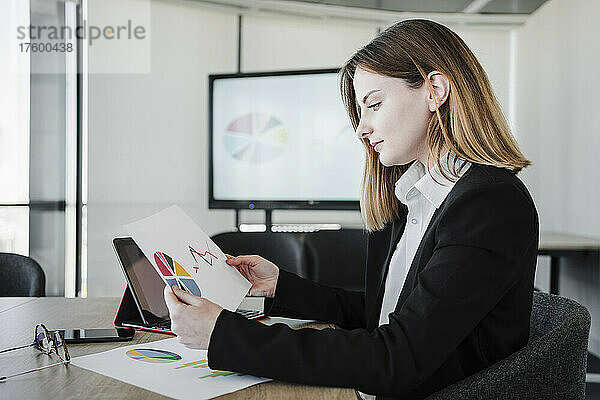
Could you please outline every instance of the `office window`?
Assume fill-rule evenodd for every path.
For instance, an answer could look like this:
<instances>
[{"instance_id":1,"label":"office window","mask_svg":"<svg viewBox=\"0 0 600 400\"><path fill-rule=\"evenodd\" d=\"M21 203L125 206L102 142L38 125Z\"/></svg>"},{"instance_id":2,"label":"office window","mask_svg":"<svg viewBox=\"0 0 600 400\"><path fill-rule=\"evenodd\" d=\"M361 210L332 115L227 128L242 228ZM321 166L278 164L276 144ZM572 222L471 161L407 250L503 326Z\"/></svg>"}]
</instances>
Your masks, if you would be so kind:
<instances>
[{"instance_id":1,"label":"office window","mask_svg":"<svg viewBox=\"0 0 600 400\"><path fill-rule=\"evenodd\" d=\"M0 252L4 252L15 253L24 255L28 255L29 249L29 207L23 206L2 206L0 209Z\"/></svg>"},{"instance_id":2,"label":"office window","mask_svg":"<svg viewBox=\"0 0 600 400\"><path fill-rule=\"evenodd\" d=\"M29 3L18 0L6 0L1 4L0 21L0 60L0 90L2 94L0 98L0 251L29 255L29 249L29 135L29 55L16 51L18 44L16 29L20 24L29 24Z\"/></svg>"},{"instance_id":3,"label":"office window","mask_svg":"<svg viewBox=\"0 0 600 400\"><path fill-rule=\"evenodd\" d=\"M0 142L0 251L27 255L38 261L46 274L46 294L50 296L75 295L76 285L76 218L77 146L77 51L71 53L22 51L20 45L25 42L44 42L44 38L19 38L19 32L27 32L29 26L59 27L68 26L76 28L76 3L59 0L3 0L0 4L0 60Z\"/></svg>"}]
</instances>

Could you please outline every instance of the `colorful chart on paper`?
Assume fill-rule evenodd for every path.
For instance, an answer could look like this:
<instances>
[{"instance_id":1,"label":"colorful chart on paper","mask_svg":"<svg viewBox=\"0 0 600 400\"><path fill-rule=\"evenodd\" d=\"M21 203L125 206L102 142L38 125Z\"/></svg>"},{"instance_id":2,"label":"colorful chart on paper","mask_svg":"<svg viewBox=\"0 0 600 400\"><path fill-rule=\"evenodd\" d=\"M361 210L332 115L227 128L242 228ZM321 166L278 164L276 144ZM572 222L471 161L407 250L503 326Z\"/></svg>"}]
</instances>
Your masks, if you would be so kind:
<instances>
[{"instance_id":1,"label":"colorful chart on paper","mask_svg":"<svg viewBox=\"0 0 600 400\"><path fill-rule=\"evenodd\" d=\"M190 253L196 264L193 268L197 271L200 265L199 259L202 259L208 266L213 266L213 261L219 258L209 250L209 245L207 241L206 246L206 250L203 252L199 252L195 250L192 246L188 246Z\"/></svg>"},{"instance_id":2,"label":"colorful chart on paper","mask_svg":"<svg viewBox=\"0 0 600 400\"><path fill-rule=\"evenodd\" d=\"M206 233L178 206L174 205L153 215L124 226L167 286L176 286L196 296L205 298L230 311L236 311L251 286L250 282L244 278L236 268L231 268L225 261L225 255Z\"/></svg>"},{"instance_id":3,"label":"colorful chart on paper","mask_svg":"<svg viewBox=\"0 0 600 400\"><path fill-rule=\"evenodd\" d=\"M126 352L126 355L135 360L152 363L170 363L181 360L181 356L175 353L164 350L154 349L131 349ZM219 370L213 370L209 368L207 359L202 359L202 360L185 363L174 368L176 370L184 369L189 367L194 368L203 368L211 371L207 374L199 376L199 379L213 377L235 375L242 376L245 374Z\"/></svg>"},{"instance_id":4,"label":"colorful chart on paper","mask_svg":"<svg viewBox=\"0 0 600 400\"><path fill-rule=\"evenodd\" d=\"M288 134L281 121L274 117L264 113L252 113L239 116L230 123L227 127L223 138L225 147L228 153L235 159L256 164L270 161L277 158L283 153L288 141Z\"/></svg>"},{"instance_id":5,"label":"colorful chart on paper","mask_svg":"<svg viewBox=\"0 0 600 400\"><path fill-rule=\"evenodd\" d=\"M169 285L170 286L175 285L180 286L176 283L181 283L189 292L197 296L201 296L201 291L200 289L194 280L181 264L165 253L159 251L154 253L154 260L160 272Z\"/></svg>"},{"instance_id":6,"label":"colorful chart on paper","mask_svg":"<svg viewBox=\"0 0 600 400\"><path fill-rule=\"evenodd\" d=\"M182 357L175 353L163 350L142 348L140 349L132 349L127 351L126 355L133 359L145 362L154 363L171 363L182 359Z\"/></svg>"},{"instance_id":7,"label":"colorful chart on paper","mask_svg":"<svg viewBox=\"0 0 600 400\"><path fill-rule=\"evenodd\" d=\"M187 368L206 368L210 369L208 366L208 359L202 359L202 360L185 363L175 368L177 370ZM219 370L210 370L211 372L209 374L203 375L199 377L200 379L212 377L224 376L235 375L242 376L245 374L227 371Z\"/></svg>"},{"instance_id":8,"label":"colorful chart on paper","mask_svg":"<svg viewBox=\"0 0 600 400\"><path fill-rule=\"evenodd\" d=\"M177 338L170 338L149 343L118 347L111 350L84 356L75 357L70 361L74 365L141 388L172 398L184 400L196 400L213 398L270 380L226 371L211 370L208 366L208 350L190 349L179 343Z\"/></svg>"}]
</instances>

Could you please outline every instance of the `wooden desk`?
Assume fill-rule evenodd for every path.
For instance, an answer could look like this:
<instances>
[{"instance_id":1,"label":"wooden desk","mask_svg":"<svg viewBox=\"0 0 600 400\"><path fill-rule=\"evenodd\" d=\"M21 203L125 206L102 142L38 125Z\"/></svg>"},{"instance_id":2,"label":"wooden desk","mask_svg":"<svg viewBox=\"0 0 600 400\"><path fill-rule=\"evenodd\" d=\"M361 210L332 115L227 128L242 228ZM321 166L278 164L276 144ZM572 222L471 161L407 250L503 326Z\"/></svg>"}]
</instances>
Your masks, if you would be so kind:
<instances>
[{"instance_id":1,"label":"wooden desk","mask_svg":"<svg viewBox=\"0 0 600 400\"><path fill-rule=\"evenodd\" d=\"M31 301L35 301L37 298L23 297L0 297L0 313L7 311L15 307L17 307Z\"/></svg>"},{"instance_id":2,"label":"wooden desk","mask_svg":"<svg viewBox=\"0 0 600 400\"><path fill-rule=\"evenodd\" d=\"M600 239L596 239L574 235L563 234L550 232L541 232L538 255L550 256L551 260L550 271L550 293L559 295L560 258L564 257L583 256L596 255L600 254Z\"/></svg>"},{"instance_id":3,"label":"wooden desk","mask_svg":"<svg viewBox=\"0 0 600 400\"><path fill-rule=\"evenodd\" d=\"M36 324L42 322L50 329L67 328L103 328L112 326L113 319L120 300L115 298L68 299L48 297L46 298L0 298L0 324L2 331L0 338L0 349L26 344L33 340L33 331ZM142 399L146 400L167 398L158 394L71 365L69 366L58 366L12 378L0 384L0 398L5 399ZM291 384L279 382L268 382L226 395L219 397L221 399L270 399L295 398L356 400L355 392L350 389L317 387ZM32 347L0 354L0 374L6 375L45 365L56 361L55 356L47 357ZM123 346L149 342L170 337L166 335L137 331L132 342L87 344L73 344L68 346L72 357L95 353Z\"/></svg>"}]
</instances>

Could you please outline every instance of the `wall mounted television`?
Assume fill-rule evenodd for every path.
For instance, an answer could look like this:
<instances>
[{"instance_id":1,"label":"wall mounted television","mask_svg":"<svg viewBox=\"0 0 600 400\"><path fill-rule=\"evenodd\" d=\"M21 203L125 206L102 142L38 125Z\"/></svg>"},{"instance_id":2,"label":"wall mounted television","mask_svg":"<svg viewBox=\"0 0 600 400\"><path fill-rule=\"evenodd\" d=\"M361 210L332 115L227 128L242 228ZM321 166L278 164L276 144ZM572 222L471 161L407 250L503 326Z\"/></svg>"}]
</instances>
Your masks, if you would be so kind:
<instances>
[{"instance_id":1,"label":"wall mounted television","mask_svg":"<svg viewBox=\"0 0 600 400\"><path fill-rule=\"evenodd\" d=\"M338 69L225 74L209 75L209 208L244 209L305 209L358 210L360 191L364 162L364 147L355 135L341 100L338 85Z\"/></svg>"}]
</instances>

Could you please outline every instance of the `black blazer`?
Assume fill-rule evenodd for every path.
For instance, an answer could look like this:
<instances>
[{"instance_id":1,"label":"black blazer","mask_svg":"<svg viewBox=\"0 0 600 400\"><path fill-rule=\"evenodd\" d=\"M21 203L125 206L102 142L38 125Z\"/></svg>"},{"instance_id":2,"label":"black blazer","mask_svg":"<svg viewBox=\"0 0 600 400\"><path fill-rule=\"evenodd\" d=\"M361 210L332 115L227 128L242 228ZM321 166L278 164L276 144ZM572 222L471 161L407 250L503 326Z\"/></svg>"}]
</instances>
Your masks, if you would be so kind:
<instances>
[{"instance_id":1,"label":"black blazer","mask_svg":"<svg viewBox=\"0 0 600 400\"><path fill-rule=\"evenodd\" d=\"M452 383L483 369L527 344L538 243L538 216L532 199L523 183L509 170L473 164L460 179L434 214L415 255L389 324L378 326L385 280L391 256L403 232L406 221L406 208L401 218L382 230L369 235L365 294L326 287L281 270L274 299L265 300L265 309L271 315L310 319L334 323L343 329L303 329L295 331L282 324L267 326L225 310L218 317L210 341L208 357L210 367L305 384L354 388L377 396L407 399L420 399Z\"/></svg>"}]
</instances>

